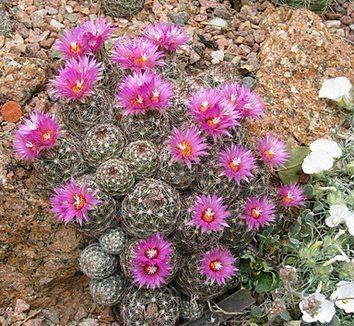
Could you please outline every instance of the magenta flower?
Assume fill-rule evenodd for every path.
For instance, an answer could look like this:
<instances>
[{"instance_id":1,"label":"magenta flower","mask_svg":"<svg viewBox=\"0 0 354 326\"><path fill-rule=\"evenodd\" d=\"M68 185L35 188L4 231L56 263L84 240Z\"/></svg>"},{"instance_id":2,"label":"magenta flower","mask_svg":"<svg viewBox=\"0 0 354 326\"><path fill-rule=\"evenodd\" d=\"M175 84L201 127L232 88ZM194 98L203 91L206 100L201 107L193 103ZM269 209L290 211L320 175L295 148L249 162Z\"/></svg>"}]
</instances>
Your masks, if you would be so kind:
<instances>
[{"instance_id":1,"label":"magenta flower","mask_svg":"<svg viewBox=\"0 0 354 326\"><path fill-rule=\"evenodd\" d=\"M245 205L244 210L244 214L241 218L245 220L245 221L248 226L249 230L257 230L263 227L268 225L275 220L275 206L266 196L259 199L254 197L248 198Z\"/></svg>"},{"instance_id":2,"label":"magenta flower","mask_svg":"<svg viewBox=\"0 0 354 326\"><path fill-rule=\"evenodd\" d=\"M187 129L180 129L174 128L173 132L169 139L168 144L170 150L173 158L177 162L183 161L190 169L193 162L199 165L200 161L200 157L208 154L206 151L207 147L208 147L205 141L200 135L200 133L196 127L193 126Z\"/></svg>"},{"instance_id":3,"label":"magenta flower","mask_svg":"<svg viewBox=\"0 0 354 326\"><path fill-rule=\"evenodd\" d=\"M158 23L154 25L149 25L144 32L144 36L154 43L162 48L166 49L167 51L172 52L182 45L186 44L189 40L189 36L179 26L171 24L162 23Z\"/></svg>"},{"instance_id":4,"label":"magenta flower","mask_svg":"<svg viewBox=\"0 0 354 326\"><path fill-rule=\"evenodd\" d=\"M304 192L302 188L296 184L290 184L288 185L282 185L279 190L282 198L282 203L281 201L282 206L287 207L299 207L304 205L306 197L305 198Z\"/></svg>"},{"instance_id":5,"label":"magenta flower","mask_svg":"<svg viewBox=\"0 0 354 326\"><path fill-rule=\"evenodd\" d=\"M164 239L162 235L156 234L149 237L145 240L140 240L137 244L134 249L135 259L137 263L156 262L164 262L169 261L172 251L171 246L172 244Z\"/></svg>"},{"instance_id":6,"label":"magenta flower","mask_svg":"<svg viewBox=\"0 0 354 326\"><path fill-rule=\"evenodd\" d=\"M201 233L219 231L226 227L230 226L224 221L231 215L228 211L228 206L224 205L223 204L222 198L217 196L216 194L208 195L203 194L195 200L196 202L193 208L192 216L192 220L190 224L201 228Z\"/></svg>"},{"instance_id":7,"label":"magenta flower","mask_svg":"<svg viewBox=\"0 0 354 326\"><path fill-rule=\"evenodd\" d=\"M113 30L111 26L111 23L107 22L104 18L100 18L93 21L88 21L82 26L84 40L86 44L89 51L94 53L101 49L104 43L112 33Z\"/></svg>"},{"instance_id":8,"label":"magenta flower","mask_svg":"<svg viewBox=\"0 0 354 326\"><path fill-rule=\"evenodd\" d=\"M171 104L170 100L173 95L173 89L172 84L163 82L160 76L148 71L144 72L135 72L131 75L126 77L122 84L119 87L117 95L118 106L124 108L123 114L136 114L145 113L149 110L153 109L161 111L165 108L170 106Z\"/></svg>"},{"instance_id":9,"label":"magenta flower","mask_svg":"<svg viewBox=\"0 0 354 326\"><path fill-rule=\"evenodd\" d=\"M251 151L244 148L235 144L231 144L231 147L227 148L220 152L219 157L219 164L223 169L222 174L226 176L230 180L234 180L238 185L243 180L247 181L253 176L252 171L255 166L255 160L253 156Z\"/></svg>"},{"instance_id":10,"label":"magenta flower","mask_svg":"<svg viewBox=\"0 0 354 326\"><path fill-rule=\"evenodd\" d=\"M253 92L248 88L235 83L232 84L226 84L222 89L222 95L226 100L239 114L243 118L259 118L263 115L264 111L264 105L260 97L254 92Z\"/></svg>"},{"instance_id":11,"label":"magenta flower","mask_svg":"<svg viewBox=\"0 0 354 326\"><path fill-rule=\"evenodd\" d=\"M56 97L64 97L67 101L74 100L84 101L83 100L94 92L94 87L98 81L102 78L102 70L101 63L97 63L96 59L85 56L76 60L72 59L67 62L64 68L59 69L59 75L57 76L49 82L49 91Z\"/></svg>"},{"instance_id":12,"label":"magenta flower","mask_svg":"<svg viewBox=\"0 0 354 326\"><path fill-rule=\"evenodd\" d=\"M148 288L154 289L160 287L166 283L166 277L168 277L170 273L171 267L169 264L163 261L149 261L141 262L133 261L132 268L133 279L133 283L137 284L140 288L144 286Z\"/></svg>"},{"instance_id":13,"label":"magenta flower","mask_svg":"<svg viewBox=\"0 0 354 326\"><path fill-rule=\"evenodd\" d=\"M193 94L189 104L189 112L200 125L201 129L213 137L214 141L219 137L223 135L230 136L228 129L233 129L238 125L239 115L236 110L234 110L232 106L225 101L220 91L216 89L206 89Z\"/></svg>"},{"instance_id":14,"label":"magenta flower","mask_svg":"<svg viewBox=\"0 0 354 326\"><path fill-rule=\"evenodd\" d=\"M158 65L163 65L163 61L162 59L164 55L161 51L158 51L158 46L146 39L132 39L125 38L116 42L115 46L112 52L112 60L120 65L124 69L129 69L133 71L149 70Z\"/></svg>"},{"instance_id":15,"label":"magenta flower","mask_svg":"<svg viewBox=\"0 0 354 326\"><path fill-rule=\"evenodd\" d=\"M13 147L15 152L20 159L27 160L32 160L38 157L40 153L41 149L39 144L37 142L33 134L29 134L23 133L19 130L16 134L14 141Z\"/></svg>"},{"instance_id":16,"label":"magenta flower","mask_svg":"<svg viewBox=\"0 0 354 326\"><path fill-rule=\"evenodd\" d=\"M282 166L286 163L290 156L285 143L281 140L279 140L268 133L264 138L259 141L259 150L261 154L263 160L266 165L268 165L271 169Z\"/></svg>"},{"instance_id":17,"label":"magenta flower","mask_svg":"<svg viewBox=\"0 0 354 326\"><path fill-rule=\"evenodd\" d=\"M89 50L85 39L83 36L84 29L80 27L78 27L71 30L65 30L58 40L55 43L55 48L60 51L62 55L65 59L78 58L83 56L88 53Z\"/></svg>"},{"instance_id":18,"label":"magenta flower","mask_svg":"<svg viewBox=\"0 0 354 326\"><path fill-rule=\"evenodd\" d=\"M54 189L54 193L51 198L52 212L56 215L58 219L66 224L74 220L81 225L83 221L88 221L89 219L88 212L95 209L100 202L96 197L96 192L93 192L88 189L88 185L84 184L82 186L78 186L74 180L70 180L69 182L62 186Z\"/></svg>"},{"instance_id":19,"label":"magenta flower","mask_svg":"<svg viewBox=\"0 0 354 326\"><path fill-rule=\"evenodd\" d=\"M201 272L207 277L207 281L212 284L216 281L219 286L225 283L229 279L236 275L237 269L235 265L236 259L227 248L223 247L219 247L221 248L212 249L208 252L202 254L201 261Z\"/></svg>"},{"instance_id":20,"label":"magenta flower","mask_svg":"<svg viewBox=\"0 0 354 326\"><path fill-rule=\"evenodd\" d=\"M30 119L26 119L25 123L20 126L16 134L14 142L14 149L18 156L22 159L31 160L38 157L40 153L43 149L49 149L53 147L55 143L59 136L59 126L57 122L52 118L48 115L38 112L30 114Z\"/></svg>"}]
</instances>

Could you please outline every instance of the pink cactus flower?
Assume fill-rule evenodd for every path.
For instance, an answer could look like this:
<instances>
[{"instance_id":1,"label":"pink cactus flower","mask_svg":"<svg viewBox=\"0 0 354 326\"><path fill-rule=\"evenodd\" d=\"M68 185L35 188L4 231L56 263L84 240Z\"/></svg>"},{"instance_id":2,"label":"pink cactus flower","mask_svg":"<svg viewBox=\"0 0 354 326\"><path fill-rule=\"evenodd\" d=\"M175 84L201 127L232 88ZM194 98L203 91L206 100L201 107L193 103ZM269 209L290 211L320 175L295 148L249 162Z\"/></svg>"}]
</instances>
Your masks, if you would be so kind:
<instances>
[{"instance_id":1,"label":"pink cactus flower","mask_svg":"<svg viewBox=\"0 0 354 326\"><path fill-rule=\"evenodd\" d=\"M219 164L223 170L222 174L226 176L230 180L234 180L238 184L240 184L242 180L248 181L253 175L252 172L255 166L255 160L250 150L247 150L243 147L235 144L231 144L231 147L225 149L220 152L219 157Z\"/></svg>"},{"instance_id":2,"label":"pink cactus flower","mask_svg":"<svg viewBox=\"0 0 354 326\"><path fill-rule=\"evenodd\" d=\"M69 60L64 67L59 70L59 75L49 81L49 90L52 95L57 98L62 98L67 101L76 100L83 102L85 98L93 94L95 85L102 77L102 70L101 63L97 63L96 59L85 56L77 60L73 59Z\"/></svg>"},{"instance_id":3,"label":"pink cactus flower","mask_svg":"<svg viewBox=\"0 0 354 326\"><path fill-rule=\"evenodd\" d=\"M236 83L227 84L223 87L221 91L223 96L226 100L239 114L243 118L247 118L252 119L259 118L263 115L264 111L264 105L262 99L254 92L253 92L248 88L240 85Z\"/></svg>"},{"instance_id":4,"label":"pink cactus flower","mask_svg":"<svg viewBox=\"0 0 354 326\"><path fill-rule=\"evenodd\" d=\"M231 215L228 211L228 206L223 205L223 199L215 194L209 195L204 194L196 199L196 202L193 208L192 216L192 220L189 224L193 225L197 227L201 228L201 233L207 233L221 231L225 227L230 226L226 223L226 219Z\"/></svg>"},{"instance_id":5,"label":"pink cactus flower","mask_svg":"<svg viewBox=\"0 0 354 326\"><path fill-rule=\"evenodd\" d=\"M201 272L207 277L207 281L212 284L216 281L219 286L220 286L226 283L226 281L236 275L237 269L235 265L236 259L227 248L223 247L212 249L210 251L202 254L201 261Z\"/></svg>"},{"instance_id":6,"label":"pink cactus flower","mask_svg":"<svg viewBox=\"0 0 354 326\"><path fill-rule=\"evenodd\" d=\"M138 114L145 113L149 110L157 110L161 112L171 105L170 99L173 97L173 86L169 83L163 82L160 76L148 71L144 72L136 72L131 75L126 77L122 84L119 87L117 94L118 106L123 108L123 115L131 114L135 115Z\"/></svg>"},{"instance_id":7,"label":"pink cactus flower","mask_svg":"<svg viewBox=\"0 0 354 326\"><path fill-rule=\"evenodd\" d=\"M282 198L282 202L281 203L283 207L299 207L304 205L306 197L302 188L296 184L290 184L288 185L282 185L279 190L280 194Z\"/></svg>"},{"instance_id":8,"label":"pink cactus flower","mask_svg":"<svg viewBox=\"0 0 354 326\"><path fill-rule=\"evenodd\" d=\"M78 58L88 54L89 51L86 40L83 36L84 31L82 27L78 27L71 30L65 30L58 40L55 43L55 48L60 51L64 59Z\"/></svg>"},{"instance_id":9,"label":"pink cactus flower","mask_svg":"<svg viewBox=\"0 0 354 326\"><path fill-rule=\"evenodd\" d=\"M217 138L224 135L230 136L229 129L234 129L239 123L239 119L240 117L236 110L222 97L220 90L216 89L206 89L193 94L189 104L189 112L200 125L201 129L211 136L215 142Z\"/></svg>"},{"instance_id":10,"label":"pink cactus flower","mask_svg":"<svg viewBox=\"0 0 354 326\"><path fill-rule=\"evenodd\" d=\"M134 260L132 264L133 283L137 284L140 288L145 287L153 289L160 287L166 283L166 278L169 276L171 268L167 262L161 261L151 261L139 262Z\"/></svg>"},{"instance_id":11,"label":"pink cactus flower","mask_svg":"<svg viewBox=\"0 0 354 326\"><path fill-rule=\"evenodd\" d=\"M245 205L244 210L244 215L240 217L245 220L249 230L257 230L272 223L275 219L275 206L266 196L259 199L254 197L248 198Z\"/></svg>"},{"instance_id":12,"label":"pink cactus flower","mask_svg":"<svg viewBox=\"0 0 354 326\"><path fill-rule=\"evenodd\" d=\"M85 184L79 187L74 180L70 180L69 182L62 186L56 188L51 198L52 211L57 217L61 221L67 224L75 220L79 225L82 225L83 221L88 221L89 219L88 214L90 210L94 210L100 202L96 197L96 192L88 190L88 185Z\"/></svg>"},{"instance_id":13,"label":"pink cactus flower","mask_svg":"<svg viewBox=\"0 0 354 326\"><path fill-rule=\"evenodd\" d=\"M205 156L209 153L206 152L207 144L196 127L192 125L192 127L184 129L180 129L174 128L172 134L169 139L168 144L170 150L173 158L177 162L183 161L190 169L193 163L200 164L200 157Z\"/></svg>"},{"instance_id":14,"label":"pink cactus flower","mask_svg":"<svg viewBox=\"0 0 354 326\"><path fill-rule=\"evenodd\" d=\"M176 25L164 23L158 23L154 25L149 25L145 30L143 34L147 38L155 44L166 50L170 52L174 51L182 45L186 44L188 42L189 38L188 34L180 27Z\"/></svg>"},{"instance_id":15,"label":"pink cactus flower","mask_svg":"<svg viewBox=\"0 0 354 326\"><path fill-rule=\"evenodd\" d=\"M135 257L137 262L145 263L146 262L164 262L169 261L170 257L172 253L171 243L165 240L162 235L156 234L149 237L145 240L140 240L135 247L134 250Z\"/></svg>"},{"instance_id":16,"label":"pink cactus flower","mask_svg":"<svg viewBox=\"0 0 354 326\"><path fill-rule=\"evenodd\" d=\"M280 140L269 134L267 134L264 138L259 141L259 145L258 147L262 158L265 164L269 166L272 169L282 166L286 163L290 156L285 143L281 140Z\"/></svg>"},{"instance_id":17,"label":"pink cactus flower","mask_svg":"<svg viewBox=\"0 0 354 326\"><path fill-rule=\"evenodd\" d=\"M112 52L112 60L120 65L124 69L129 69L133 71L147 70L151 70L153 67L161 65L164 63L162 59L164 56L163 52L158 51L158 46L153 43L147 39L133 39L123 38L117 41L114 48Z\"/></svg>"},{"instance_id":18,"label":"pink cactus flower","mask_svg":"<svg viewBox=\"0 0 354 326\"><path fill-rule=\"evenodd\" d=\"M33 160L39 156L41 150L40 146L35 138L33 134L20 133L22 131L18 131L15 137L13 145L14 149L15 152L18 157L23 160L29 160L29 161Z\"/></svg>"},{"instance_id":19,"label":"pink cactus flower","mask_svg":"<svg viewBox=\"0 0 354 326\"><path fill-rule=\"evenodd\" d=\"M83 32L83 37L89 51L94 53L101 49L104 43L108 38L112 34L113 30L111 23L107 22L104 18L100 18L95 20L84 23L82 28Z\"/></svg>"}]
</instances>

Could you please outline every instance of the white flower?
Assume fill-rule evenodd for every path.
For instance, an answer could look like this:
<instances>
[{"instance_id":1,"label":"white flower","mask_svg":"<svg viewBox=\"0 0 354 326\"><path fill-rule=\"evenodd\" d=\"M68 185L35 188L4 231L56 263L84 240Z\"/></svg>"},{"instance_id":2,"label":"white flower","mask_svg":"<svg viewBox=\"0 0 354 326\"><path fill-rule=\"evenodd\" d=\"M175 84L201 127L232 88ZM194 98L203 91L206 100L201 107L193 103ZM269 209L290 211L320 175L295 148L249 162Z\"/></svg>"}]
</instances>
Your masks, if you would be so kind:
<instances>
[{"instance_id":1,"label":"white flower","mask_svg":"<svg viewBox=\"0 0 354 326\"><path fill-rule=\"evenodd\" d=\"M350 214L348 207L344 204L334 204L336 205L331 205L329 211L329 217L326 218L325 222L327 226L332 228L337 226L341 223L345 221L346 221L347 216L351 215Z\"/></svg>"},{"instance_id":2,"label":"white flower","mask_svg":"<svg viewBox=\"0 0 354 326\"><path fill-rule=\"evenodd\" d=\"M349 282L345 281L342 281L337 284L337 289L333 292L331 296L331 300L335 301L336 306L341 309L342 309L347 313L354 313L354 281ZM338 299L342 299L343 300L338 300Z\"/></svg>"},{"instance_id":3,"label":"white flower","mask_svg":"<svg viewBox=\"0 0 354 326\"><path fill-rule=\"evenodd\" d=\"M321 323L327 323L331 321L335 313L334 303L326 299L324 295L320 293L314 293L307 297L302 300L299 304L300 309L303 314L302 318L305 322L310 323L318 321Z\"/></svg>"},{"instance_id":4,"label":"white flower","mask_svg":"<svg viewBox=\"0 0 354 326\"><path fill-rule=\"evenodd\" d=\"M345 221L348 228L349 233L354 236L354 212L350 212L345 218Z\"/></svg>"},{"instance_id":5,"label":"white flower","mask_svg":"<svg viewBox=\"0 0 354 326\"><path fill-rule=\"evenodd\" d=\"M312 152L323 152L328 154L334 158L340 158L342 155L342 151L339 146L336 142L328 139L318 139L311 143L309 147Z\"/></svg>"},{"instance_id":6,"label":"white flower","mask_svg":"<svg viewBox=\"0 0 354 326\"><path fill-rule=\"evenodd\" d=\"M333 141L326 139L319 139L310 144L309 149L310 147L310 152L305 158L302 164L302 168L305 174L312 174L319 173L331 169L334 163L334 158L338 158L342 156L342 151L337 143Z\"/></svg>"},{"instance_id":7,"label":"white flower","mask_svg":"<svg viewBox=\"0 0 354 326\"><path fill-rule=\"evenodd\" d=\"M323 171L331 169L334 163L334 160L332 156L325 152L311 152L310 154L306 156L302 164L302 169L304 173L308 174L312 174L319 173Z\"/></svg>"},{"instance_id":8,"label":"white flower","mask_svg":"<svg viewBox=\"0 0 354 326\"><path fill-rule=\"evenodd\" d=\"M344 77L336 77L338 78L334 78L325 80L319 92L319 98L326 98L334 101L338 101L343 97L348 96L352 87L352 86L348 78Z\"/></svg>"}]
</instances>

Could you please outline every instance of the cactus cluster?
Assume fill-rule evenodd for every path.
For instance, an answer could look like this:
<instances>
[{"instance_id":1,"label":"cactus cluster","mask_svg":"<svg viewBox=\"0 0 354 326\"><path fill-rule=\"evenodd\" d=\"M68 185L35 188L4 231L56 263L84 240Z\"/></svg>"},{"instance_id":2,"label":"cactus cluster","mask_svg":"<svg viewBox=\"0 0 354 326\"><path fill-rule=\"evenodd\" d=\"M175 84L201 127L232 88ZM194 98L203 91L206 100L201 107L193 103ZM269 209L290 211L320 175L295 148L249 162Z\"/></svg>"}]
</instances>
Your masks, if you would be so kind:
<instances>
[{"instance_id":1,"label":"cactus cluster","mask_svg":"<svg viewBox=\"0 0 354 326\"><path fill-rule=\"evenodd\" d=\"M292 7L297 8L305 8L315 12L321 14L326 11L326 10L333 1L334 0L275 0L275 3L280 4L278 3L286 4Z\"/></svg>"},{"instance_id":2,"label":"cactus cluster","mask_svg":"<svg viewBox=\"0 0 354 326\"><path fill-rule=\"evenodd\" d=\"M215 298L239 285L238 258L256 235L254 231L276 222L275 207L279 201L271 186L270 175L275 173L275 169L285 163L289 155L283 142L270 135L261 140L258 146L248 144L244 120L261 119L264 104L256 93L236 83L227 84L201 90L195 90L188 100L185 96L185 84L165 82L156 71L160 71L162 76L169 75L169 65L160 66L162 57L174 57L173 51L188 40L184 31L175 25L159 24L145 28L143 39L118 41L112 54L113 62L120 64L119 73L113 72L112 76L116 76L117 90L115 112L110 81L101 74L109 74L112 65L107 62L108 54L103 46L103 41L112 31L108 23L100 21L84 23L84 27L65 32L57 45L66 61L58 76L50 82L50 94L63 104L61 133L54 145L47 140L52 134L53 124L52 120L34 130L25 126L20 128L16 140L16 150L25 158L36 159L35 165L44 180L52 185L64 184L55 190L51 200L54 214L61 221L74 224L78 229L98 239L83 250L79 262L82 272L91 278L90 289L94 301L101 305L111 305L126 325L174 325L178 319L195 320L202 315L206 300ZM286 202L291 203L293 199L291 192L285 192ZM117 1L102 1L102 5L106 8ZM38 118L33 116L30 125L37 123ZM183 80L189 81L186 73ZM78 80L71 79L78 74Z\"/></svg>"}]
</instances>

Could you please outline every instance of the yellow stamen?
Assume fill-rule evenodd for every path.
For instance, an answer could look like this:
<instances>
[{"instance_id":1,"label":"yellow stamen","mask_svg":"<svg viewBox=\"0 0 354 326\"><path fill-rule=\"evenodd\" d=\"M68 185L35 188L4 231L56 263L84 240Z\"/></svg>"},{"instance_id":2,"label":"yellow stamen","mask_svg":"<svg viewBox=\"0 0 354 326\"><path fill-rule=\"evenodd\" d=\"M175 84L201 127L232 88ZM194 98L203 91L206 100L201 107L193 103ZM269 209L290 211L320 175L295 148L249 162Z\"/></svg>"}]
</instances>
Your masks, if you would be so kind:
<instances>
[{"instance_id":1,"label":"yellow stamen","mask_svg":"<svg viewBox=\"0 0 354 326\"><path fill-rule=\"evenodd\" d=\"M75 53L76 54L80 52L81 50L81 48L79 44L77 44L79 43L75 41L70 43L70 48L71 52Z\"/></svg>"},{"instance_id":2,"label":"yellow stamen","mask_svg":"<svg viewBox=\"0 0 354 326\"><path fill-rule=\"evenodd\" d=\"M202 102L200 109L201 112L205 112L208 108L209 104L208 101L206 101L206 100Z\"/></svg>"},{"instance_id":3,"label":"yellow stamen","mask_svg":"<svg viewBox=\"0 0 354 326\"><path fill-rule=\"evenodd\" d=\"M210 208L206 209L202 216L202 219L206 222L210 223L211 222L215 219L215 212Z\"/></svg>"},{"instance_id":4,"label":"yellow stamen","mask_svg":"<svg viewBox=\"0 0 354 326\"><path fill-rule=\"evenodd\" d=\"M83 208L86 202L85 198L83 196L76 194L74 196L74 200L75 200L73 204L75 208L79 210Z\"/></svg>"},{"instance_id":5,"label":"yellow stamen","mask_svg":"<svg viewBox=\"0 0 354 326\"><path fill-rule=\"evenodd\" d=\"M219 117L215 117L215 118L207 120L207 124L212 127L214 127L218 125L221 121L221 118Z\"/></svg>"},{"instance_id":6,"label":"yellow stamen","mask_svg":"<svg viewBox=\"0 0 354 326\"><path fill-rule=\"evenodd\" d=\"M149 248L147 249L145 255L146 253L147 258L152 259L156 258L158 255L158 250L155 248Z\"/></svg>"},{"instance_id":7,"label":"yellow stamen","mask_svg":"<svg viewBox=\"0 0 354 326\"><path fill-rule=\"evenodd\" d=\"M275 155L275 151L271 148L265 151L265 155L267 159L273 159Z\"/></svg>"},{"instance_id":8,"label":"yellow stamen","mask_svg":"<svg viewBox=\"0 0 354 326\"><path fill-rule=\"evenodd\" d=\"M239 170L240 166L240 158L234 158L229 164L229 165L232 170L237 172Z\"/></svg>"},{"instance_id":9,"label":"yellow stamen","mask_svg":"<svg viewBox=\"0 0 354 326\"><path fill-rule=\"evenodd\" d=\"M177 148L178 148L181 155L185 157L191 156L190 155L192 151L192 148L190 144L186 141L182 141L182 142L178 144Z\"/></svg>"},{"instance_id":10,"label":"yellow stamen","mask_svg":"<svg viewBox=\"0 0 354 326\"><path fill-rule=\"evenodd\" d=\"M288 192L288 193L284 198L283 196L283 201L286 203L290 203L294 200L294 196L293 196L292 192Z\"/></svg>"},{"instance_id":11,"label":"yellow stamen","mask_svg":"<svg viewBox=\"0 0 354 326\"><path fill-rule=\"evenodd\" d=\"M75 85L72 88L73 92L77 94L80 93L84 85L84 81L77 81Z\"/></svg>"},{"instance_id":12,"label":"yellow stamen","mask_svg":"<svg viewBox=\"0 0 354 326\"><path fill-rule=\"evenodd\" d=\"M257 219L261 216L262 210L259 208L254 208L251 210L251 214L253 218Z\"/></svg>"},{"instance_id":13,"label":"yellow stamen","mask_svg":"<svg viewBox=\"0 0 354 326\"><path fill-rule=\"evenodd\" d=\"M156 273L157 273L158 269L157 265L155 264L151 265L147 265L145 266L145 270L148 275L152 275Z\"/></svg>"},{"instance_id":14,"label":"yellow stamen","mask_svg":"<svg viewBox=\"0 0 354 326\"><path fill-rule=\"evenodd\" d=\"M157 102L159 101L159 94L160 94L159 90L154 90L152 93L153 95L151 99L151 101L156 103Z\"/></svg>"},{"instance_id":15,"label":"yellow stamen","mask_svg":"<svg viewBox=\"0 0 354 326\"><path fill-rule=\"evenodd\" d=\"M214 260L216 261L212 261L210 264L210 269L213 271L220 271L223 267L222 263L218 260Z\"/></svg>"},{"instance_id":16,"label":"yellow stamen","mask_svg":"<svg viewBox=\"0 0 354 326\"><path fill-rule=\"evenodd\" d=\"M42 134L42 138L44 141L48 141L51 137L51 131L50 130L46 131L46 132Z\"/></svg>"}]
</instances>

